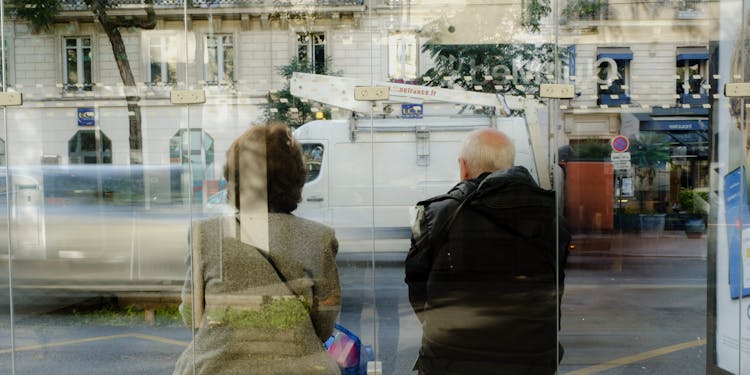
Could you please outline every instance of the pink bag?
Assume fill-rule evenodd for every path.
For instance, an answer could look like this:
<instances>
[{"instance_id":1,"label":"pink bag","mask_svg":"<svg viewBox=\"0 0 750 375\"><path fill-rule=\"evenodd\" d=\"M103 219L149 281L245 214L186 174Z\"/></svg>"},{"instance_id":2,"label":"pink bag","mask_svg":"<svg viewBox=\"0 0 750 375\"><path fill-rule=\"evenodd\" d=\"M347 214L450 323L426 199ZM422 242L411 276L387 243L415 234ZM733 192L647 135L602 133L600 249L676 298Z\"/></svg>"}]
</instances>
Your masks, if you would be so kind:
<instances>
[{"instance_id":1,"label":"pink bag","mask_svg":"<svg viewBox=\"0 0 750 375\"><path fill-rule=\"evenodd\" d=\"M341 332L335 332L334 339L329 348L328 353L337 363L342 368L346 368L358 365L359 359L359 351L355 341L347 335Z\"/></svg>"},{"instance_id":2,"label":"pink bag","mask_svg":"<svg viewBox=\"0 0 750 375\"><path fill-rule=\"evenodd\" d=\"M342 374L351 375L360 374L360 361L361 341L356 335L340 325L336 324L336 331L333 336L326 341L325 346L330 357L335 360L337 364L342 370Z\"/></svg>"}]
</instances>

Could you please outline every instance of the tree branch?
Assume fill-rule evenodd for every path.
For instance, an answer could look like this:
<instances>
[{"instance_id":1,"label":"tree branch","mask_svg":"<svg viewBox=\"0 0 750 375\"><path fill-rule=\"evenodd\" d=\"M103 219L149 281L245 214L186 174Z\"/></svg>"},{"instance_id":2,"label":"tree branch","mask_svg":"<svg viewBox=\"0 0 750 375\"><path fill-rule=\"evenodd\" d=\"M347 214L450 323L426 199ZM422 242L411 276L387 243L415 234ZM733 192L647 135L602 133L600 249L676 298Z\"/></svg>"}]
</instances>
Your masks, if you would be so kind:
<instances>
[{"instance_id":1,"label":"tree branch","mask_svg":"<svg viewBox=\"0 0 750 375\"><path fill-rule=\"evenodd\" d=\"M156 14L153 5L155 0L144 0L146 16L144 17L137 17L111 16L107 15L106 10L107 6L100 0L84 0L99 21L105 28L109 27L114 28L126 28L135 27L143 29L154 29L156 26Z\"/></svg>"}]
</instances>

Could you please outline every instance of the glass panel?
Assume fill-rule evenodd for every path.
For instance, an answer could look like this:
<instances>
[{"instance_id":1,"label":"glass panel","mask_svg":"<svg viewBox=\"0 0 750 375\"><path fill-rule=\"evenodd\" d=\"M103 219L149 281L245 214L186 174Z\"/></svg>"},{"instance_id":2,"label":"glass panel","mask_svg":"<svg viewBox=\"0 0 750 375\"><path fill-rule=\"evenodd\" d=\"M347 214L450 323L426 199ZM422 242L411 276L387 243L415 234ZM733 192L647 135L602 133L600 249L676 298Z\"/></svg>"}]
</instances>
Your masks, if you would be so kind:
<instances>
[{"instance_id":1,"label":"glass panel","mask_svg":"<svg viewBox=\"0 0 750 375\"><path fill-rule=\"evenodd\" d=\"M66 51L67 61L67 76L66 83L70 84L74 84L78 82L78 75L77 64L78 66L76 50L74 49L69 49Z\"/></svg>"},{"instance_id":2,"label":"glass panel","mask_svg":"<svg viewBox=\"0 0 750 375\"><path fill-rule=\"evenodd\" d=\"M321 170L324 151L324 145L317 143L304 143L302 144L305 167L307 174L307 182L315 180L319 175Z\"/></svg>"},{"instance_id":3,"label":"glass panel","mask_svg":"<svg viewBox=\"0 0 750 375\"><path fill-rule=\"evenodd\" d=\"M217 46L215 37L207 36L206 43L206 56L204 60L206 64L206 81L213 82L217 82L218 80L219 71L218 52L219 47Z\"/></svg>"},{"instance_id":4,"label":"glass panel","mask_svg":"<svg viewBox=\"0 0 750 375\"><path fill-rule=\"evenodd\" d=\"M722 165L718 170L711 169L711 188L719 193L716 202L712 196L710 217L718 224L713 232L716 236L716 242L709 247L709 278L716 280L714 288L709 289L709 319L708 355L713 355L709 364L732 373L742 374L748 371L750 324L749 305L750 285L748 278L750 274L750 255L747 251L747 228L750 221L747 184L748 157L747 100L743 96L733 97L730 89L717 101L718 111L712 134L715 140L715 146L712 153L712 165ZM737 82L747 82L750 69L747 59L748 37L747 27L750 13L750 5L745 1L722 4L720 11L720 32L727 37L719 41L719 64L716 79L710 82L720 87ZM710 69L714 59L709 59Z\"/></svg>"},{"instance_id":5,"label":"glass panel","mask_svg":"<svg viewBox=\"0 0 750 375\"><path fill-rule=\"evenodd\" d=\"M150 81L153 83L163 82L162 61L163 63L162 50L162 45L161 40L157 38L153 38L151 41L151 45L149 50L150 56L150 61L151 77Z\"/></svg>"},{"instance_id":6,"label":"glass panel","mask_svg":"<svg viewBox=\"0 0 750 375\"><path fill-rule=\"evenodd\" d=\"M417 77L417 62L418 46L416 40L416 36L412 34L406 34L398 33L389 35L389 76L393 79L400 82L407 81L414 81Z\"/></svg>"},{"instance_id":7,"label":"glass panel","mask_svg":"<svg viewBox=\"0 0 750 375\"><path fill-rule=\"evenodd\" d=\"M12 143L8 142L8 123L5 117L8 110L6 106L0 109L1 118L0 123L0 139L2 146L2 162L0 166L0 325L2 333L0 337L0 347L7 353L0 362L4 372L14 371L11 362L14 358L14 354L12 350L14 346L14 335L15 331L11 295L13 284L13 250L10 244L10 212L11 207L10 202L12 196L9 187L8 152L12 150ZM2 80L0 87L4 94L12 82L9 82L10 73L7 69L16 67L6 53L3 57L3 67ZM8 47L15 44L15 38L11 37L4 28L0 30L0 40ZM7 53L9 48L4 48L2 52ZM9 18L5 17L2 21L7 22ZM0 6L5 6L1 0Z\"/></svg>"},{"instance_id":8,"label":"glass panel","mask_svg":"<svg viewBox=\"0 0 750 375\"><path fill-rule=\"evenodd\" d=\"M310 35L305 33L297 34L297 57L298 61L309 61L309 57L310 53L309 51L311 42L310 39Z\"/></svg>"},{"instance_id":9,"label":"glass panel","mask_svg":"<svg viewBox=\"0 0 750 375\"><path fill-rule=\"evenodd\" d=\"M561 208L573 232L562 304L560 340L566 351L560 367L561 373L595 371L629 373L641 371L711 373L711 338L703 339L713 328L704 315L716 300L710 296L716 274L711 270L713 241L709 224L719 210L715 201L719 187L710 149L716 152L720 84L716 81L723 58L715 47L719 34L719 10L729 2L635 3L599 2L571 0L559 3L560 45L572 50L570 75L562 74L558 81L573 84L574 96L569 100L552 101L555 142L551 156L559 166ZM611 33L621 24L631 24L620 33ZM654 22L663 22L663 27L655 27Z\"/></svg>"},{"instance_id":10,"label":"glass panel","mask_svg":"<svg viewBox=\"0 0 750 375\"><path fill-rule=\"evenodd\" d=\"M324 74L326 71L326 64L325 35L321 33L312 34L313 38L313 50L313 64L315 73L320 74Z\"/></svg>"},{"instance_id":11,"label":"glass panel","mask_svg":"<svg viewBox=\"0 0 750 375\"><path fill-rule=\"evenodd\" d=\"M0 0L0 14L4 14L0 133L0 323L0 373L167 373L220 372L301 373L310 368L334 375L359 364L361 373L391 374L452 370L458 373L624 373L748 373L748 221L747 113L744 86L724 86L748 81L748 0L624 2L579 0L464 1L340 0L301 2L215 0L207 1L62 1L49 8L14 0ZM484 156L496 161L505 139L493 132L463 143L475 129L504 131L515 148L514 170L502 163L484 165ZM349 336L334 321L360 337L361 354L342 352ZM457 185L480 193L463 195L452 189Z\"/></svg>"},{"instance_id":12,"label":"glass panel","mask_svg":"<svg viewBox=\"0 0 750 375\"><path fill-rule=\"evenodd\" d=\"M232 38L229 36L224 37L223 50L223 74L222 81L226 83L230 83L234 81L234 51Z\"/></svg>"}]
</instances>

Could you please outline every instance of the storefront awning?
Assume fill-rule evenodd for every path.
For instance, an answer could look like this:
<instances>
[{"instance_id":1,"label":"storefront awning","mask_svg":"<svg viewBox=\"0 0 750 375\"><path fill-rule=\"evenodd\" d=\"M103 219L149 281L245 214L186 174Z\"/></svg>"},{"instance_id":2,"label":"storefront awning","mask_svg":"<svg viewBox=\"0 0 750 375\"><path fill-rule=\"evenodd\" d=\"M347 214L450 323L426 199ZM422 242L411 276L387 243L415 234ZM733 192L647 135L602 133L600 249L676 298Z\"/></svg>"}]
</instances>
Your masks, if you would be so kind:
<instances>
[{"instance_id":1,"label":"storefront awning","mask_svg":"<svg viewBox=\"0 0 750 375\"><path fill-rule=\"evenodd\" d=\"M678 117L680 116L657 117L653 116L649 113L633 113L639 122L639 130L642 132L658 132L668 138L672 146L684 146L686 151L697 156L700 160L707 158L707 149L709 138L708 119L705 117Z\"/></svg>"},{"instance_id":2,"label":"storefront awning","mask_svg":"<svg viewBox=\"0 0 750 375\"><path fill-rule=\"evenodd\" d=\"M633 60L633 54L629 47L602 47L597 49L597 59L610 58L616 60Z\"/></svg>"},{"instance_id":3,"label":"storefront awning","mask_svg":"<svg viewBox=\"0 0 750 375\"><path fill-rule=\"evenodd\" d=\"M709 57L707 49L704 47L678 47L676 53L677 51L676 61L692 60L708 60Z\"/></svg>"},{"instance_id":4,"label":"storefront awning","mask_svg":"<svg viewBox=\"0 0 750 375\"><path fill-rule=\"evenodd\" d=\"M677 143L684 146L698 146L703 144L707 144L708 140L708 131L689 131L687 132L667 132L668 136L674 140Z\"/></svg>"},{"instance_id":5,"label":"storefront awning","mask_svg":"<svg viewBox=\"0 0 750 375\"><path fill-rule=\"evenodd\" d=\"M646 113L636 113L634 114L640 123L639 128L640 131L708 131L708 118L680 117L653 117Z\"/></svg>"}]
</instances>

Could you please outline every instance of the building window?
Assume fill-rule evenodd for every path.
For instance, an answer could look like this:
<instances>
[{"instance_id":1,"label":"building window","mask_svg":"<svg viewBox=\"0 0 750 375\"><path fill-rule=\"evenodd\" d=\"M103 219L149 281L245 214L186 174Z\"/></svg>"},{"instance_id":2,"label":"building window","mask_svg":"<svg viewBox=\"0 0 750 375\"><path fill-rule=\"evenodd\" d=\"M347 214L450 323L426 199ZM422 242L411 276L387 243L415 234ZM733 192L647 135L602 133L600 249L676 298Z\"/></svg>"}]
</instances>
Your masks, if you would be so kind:
<instances>
[{"instance_id":1,"label":"building window","mask_svg":"<svg viewBox=\"0 0 750 375\"><path fill-rule=\"evenodd\" d=\"M205 43L206 47L204 56L205 72L205 79L207 83L214 84L230 83L234 81L234 59L233 36L226 34L213 34L206 36Z\"/></svg>"},{"instance_id":2,"label":"building window","mask_svg":"<svg viewBox=\"0 0 750 375\"><path fill-rule=\"evenodd\" d=\"M303 158L307 172L307 182L315 180L319 175L321 170L324 150L324 145L319 143L303 143L302 146L303 154Z\"/></svg>"},{"instance_id":3,"label":"building window","mask_svg":"<svg viewBox=\"0 0 750 375\"><path fill-rule=\"evenodd\" d=\"M6 164L6 151L5 142L4 140L0 138L0 165L5 166Z\"/></svg>"},{"instance_id":4,"label":"building window","mask_svg":"<svg viewBox=\"0 0 750 375\"><path fill-rule=\"evenodd\" d=\"M152 84L172 84L176 82L177 74L177 59L179 42L176 37L168 36L156 36L149 39L148 57L149 65L149 75L148 82Z\"/></svg>"},{"instance_id":5,"label":"building window","mask_svg":"<svg viewBox=\"0 0 750 375\"><path fill-rule=\"evenodd\" d=\"M706 47L678 47L676 52L676 85L677 103L685 105L693 105L702 106L702 104L708 104L708 84L707 80L708 68L708 53Z\"/></svg>"},{"instance_id":6,"label":"building window","mask_svg":"<svg viewBox=\"0 0 750 375\"><path fill-rule=\"evenodd\" d=\"M188 188L192 188L193 197L196 202L202 202L204 182L214 181L214 140L209 134L199 129L181 129L171 137L169 145L170 163L180 168L171 168L170 184L173 196L185 198L189 196Z\"/></svg>"},{"instance_id":7,"label":"building window","mask_svg":"<svg viewBox=\"0 0 750 375\"><path fill-rule=\"evenodd\" d=\"M4 39L3 41L2 51L4 60L3 61L2 69L0 69L0 91L5 91L5 86L10 85L9 78L10 78L8 62L13 60L9 57L9 50L8 45Z\"/></svg>"},{"instance_id":8,"label":"building window","mask_svg":"<svg viewBox=\"0 0 750 375\"><path fill-rule=\"evenodd\" d=\"M389 35L388 57L388 71L390 79L398 82L415 81L418 75L417 71L418 67L418 43L416 35L407 33L399 33Z\"/></svg>"},{"instance_id":9,"label":"building window","mask_svg":"<svg viewBox=\"0 0 750 375\"><path fill-rule=\"evenodd\" d=\"M297 36L297 59L301 62L307 62L313 68L313 72L317 74L324 74L326 71L326 42L324 33L299 33Z\"/></svg>"},{"instance_id":10,"label":"building window","mask_svg":"<svg viewBox=\"0 0 750 375\"><path fill-rule=\"evenodd\" d=\"M64 40L64 51L63 78L66 89L76 89L91 90L92 86L92 51L91 38L87 37L66 37Z\"/></svg>"},{"instance_id":11,"label":"building window","mask_svg":"<svg viewBox=\"0 0 750 375\"><path fill-rule=\"evenodd\" d=\"M107 135L97 130L80 130L68 141L69 155L69 164L112 164L112 146L111 141Z\"/></svg>"},{"instance_id":12,"label":"building window","mask_svg":"<svg viewBox=\"0 0 750 375\"><path fill-rule=\"evenodd\" d=\"M630 103L629 88L629 66L632 59L633 55L629 48L617 47L610 47L597 49L597 60L595 64L597 75L597 82L598 104L612 106L617 106Z\"/></svg>"}]
</instances>

